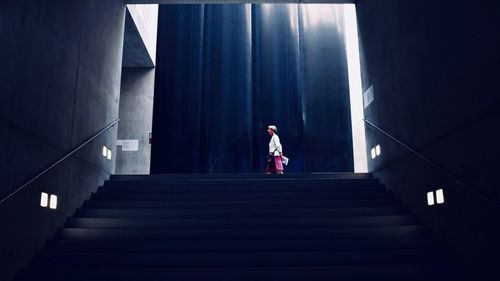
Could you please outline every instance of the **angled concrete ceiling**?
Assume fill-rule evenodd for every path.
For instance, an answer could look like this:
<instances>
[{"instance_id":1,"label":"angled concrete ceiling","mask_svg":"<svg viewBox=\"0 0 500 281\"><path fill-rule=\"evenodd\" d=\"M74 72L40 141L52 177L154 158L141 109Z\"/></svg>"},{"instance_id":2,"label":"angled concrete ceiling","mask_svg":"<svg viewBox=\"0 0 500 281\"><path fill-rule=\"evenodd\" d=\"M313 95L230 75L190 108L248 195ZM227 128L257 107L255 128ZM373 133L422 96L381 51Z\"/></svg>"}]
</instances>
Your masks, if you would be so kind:
<instances>
[{"instance_id":1,"label":"angled concrete ceiling","mask_svg":"<svg viewBox=\"0 0 500 281\"><path fill-rule=\"evenodd\" d=\"M122 67L155 67L153 59L148 51L143 39L128 9L127 10L126 14L125 27L124 41L123 52L123 60Z\"/></svg>"},{"instance_id":2,"label":"angled concrete ceiling","mask_svg":"<svg viewBox=\"0 0 500 281\"><path fill-rule=\"evenodd\" d=\"M232 3L270 3L274 4L283 3L319 3L342 4L351 4L357 2L354 0L125 0L125 4L203 4Z\"/></svg>"}]
</instances>

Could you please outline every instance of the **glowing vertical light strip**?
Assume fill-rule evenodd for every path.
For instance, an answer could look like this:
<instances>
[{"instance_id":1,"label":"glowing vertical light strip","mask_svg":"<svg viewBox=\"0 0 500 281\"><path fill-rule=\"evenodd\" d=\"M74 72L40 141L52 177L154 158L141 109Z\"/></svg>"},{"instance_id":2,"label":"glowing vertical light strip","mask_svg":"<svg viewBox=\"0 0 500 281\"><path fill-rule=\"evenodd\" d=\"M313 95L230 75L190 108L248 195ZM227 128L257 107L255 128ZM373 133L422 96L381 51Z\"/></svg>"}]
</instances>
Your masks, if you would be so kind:
<instances>
[{"instance_id":1,"label":"glowing vertical light strip","mask_svg":"<svg viewBox=\"0 0 500 281\"><path fill-rule=\"evenodd\" d=\"M344 7L345 34L347 54L350 98L352 130L353 145L354 163L354 168L355 172L368 172L367 161L366 146L365 129L363 120L364 116L363 108L362 93L361 77L359 53L358 34L357 26L356 9L354 4L345 4Z\"/></svg>"},{"instance_id":2,"label":"glowing vertical light strip","mask_svg":"<svg viewBox=\"0 0 500 281\"><path fill-rule=\"evenodd\" d=\"M436 191L436 203L439 204L443 204L444 202L444 194L443 189L440 189Z\"/></svg>"},{"instance_id":3,"label":"glowing vertical light strip","mask_svg":"<svg viewBox=\"0 0 500 281\"><path fill-rule=\"evenodd\" d=\"M41 193L40 206L43 207L47 207L48 205L48 194L44 192Z\"/></svg>"},{"instance_id":4,"label":"glowing vertical light strip","mask_svg":"<svg viewBox=\"0 0 500 281\"><path fill-rule=\"evenodd\" d=\"M434 197L434 193L432 192L428 192L427 195L427 202L429 206L431 206L435 204Z\"/></svg>"},{"instance_id":5,"label":"glowing vertical light strip","mask_svg":"<svg viewBox=\"0 0 500 281\"><path fill-rule=\"evenodd\" d=\"M57 201L58 203L57 196L52 194L50 196L50 204L49 202L50 206L49 205L50 209L57 209Z\"/></svg>"}]
</instances>

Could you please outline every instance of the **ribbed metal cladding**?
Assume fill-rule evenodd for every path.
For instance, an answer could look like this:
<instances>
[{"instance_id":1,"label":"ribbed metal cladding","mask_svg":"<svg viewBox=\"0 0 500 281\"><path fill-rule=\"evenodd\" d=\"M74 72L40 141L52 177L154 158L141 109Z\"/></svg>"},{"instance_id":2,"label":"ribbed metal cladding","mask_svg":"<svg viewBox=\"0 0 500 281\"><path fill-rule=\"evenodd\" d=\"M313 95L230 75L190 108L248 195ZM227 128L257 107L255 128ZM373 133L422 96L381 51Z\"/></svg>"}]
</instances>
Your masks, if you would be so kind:
<instances>
[{"instance_id":1,"label":"ribbed metal cladding","mask_svg":"<svg viewBox=\"0 0 500 281\"><path fill-rule=\"evenodd\" d=\"M151 173L220 173L263 172L269 137L266 131L268 124L276 125L286 153L292 160L286 171L290 172L353 171L353 164L346 52L344 34L343 7L338 5L255 4L208 5L164 5L160 6L155 91L152 158Z\"/></svg>"}]
</instances>

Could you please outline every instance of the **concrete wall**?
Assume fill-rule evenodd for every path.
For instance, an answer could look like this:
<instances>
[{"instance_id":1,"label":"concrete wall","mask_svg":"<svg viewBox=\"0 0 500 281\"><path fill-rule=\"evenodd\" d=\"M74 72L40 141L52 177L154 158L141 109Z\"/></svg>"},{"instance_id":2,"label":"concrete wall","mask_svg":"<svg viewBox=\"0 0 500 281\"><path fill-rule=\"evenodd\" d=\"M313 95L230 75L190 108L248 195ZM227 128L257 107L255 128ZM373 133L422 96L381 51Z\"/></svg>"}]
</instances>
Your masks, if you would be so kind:
<instances>
[{"instance_id":1,"label":"concrete wall","mask_svg":"<svg viewBox=\"0 0 500 281\"><path fill-rule=\"evenodd\" d=\"M400 197L437 234L464 259L481 265L482 270L488 270L500 257L500 210L497 206L500 201L500 190L497 183L498 157L500 150L497 131L500 120L500 99L498 82L500 77L500 38L497 34L500 27L500 1L438 1L358 0L357 5L360 42L362 50L363 85L364 91L373 86L375 100L365 111L365 117L435 161L496 203L490 204L458 182L432 168L372 129L367 129L368 146L381 145L382 155L369 162L369 169ZM445 205L427 207L426 192L444 187Z\"/></svg>"},{"instance_id":2,"label":"concrete wall","mask_svg":"<svg viewBox=\"0 0 500 281\"><path fill-rule=\"evenodd\" d=\"M120 106L119 115L121 120L119 125L118 134L117 158L116 174L149 174L150 169L151 149L149 142L149 134L152 130L153 101L155 72L154 65L156 58L156 46L158 15L158 5L127 5L127 11L125 30ZM139 143L137 147L130 147L130 141ZM121 143L122 139L126 143Z\"/></svg>"},{"instance_id":3,"label":"concrete wall","mask_svg":"<svg viewBox=\"0 0 500 281\"><path fill-rule=\"evenodd\" d=\"M121 93L120 102L120 122L118 130L118 140L130 140L138 142L137 150L126 151L128 145L117 146L116 174L150 174L151 145L149 143L149 134L152 130L153 105L155 68L123 68L122 75Z\"/></svg>"},{"instance_id":4,"label":"concrete wall","mask_svg":"<svg viewBox=\"0 0 500 281\"><path fill-rule=\"evenodd\" d=\"M0 68L0 183L0 194L6 195L14 187L62 154L118 117L118 110L125 10L125 6L121 0L105 1L93 0L63 1L0 0L0 60L2 64ZM113 171L114 159L108 160L102 156L102 146L114 147L117 131L115 126L71 158L0 206L0 219L2 226L0 233L0 280L10 280L17 270L28 261L33 251L40 248L46 239L53 235L56 229ZM41 190L58 196L59 203L56 211L39 207Z\"/></svg>"},{"instance_id":5,"label":"concrete wall","mask_svg":"<svg viewBox=\"0 0 500 281\"><path fill-rule=\"evenodd\" d=\"M156 44L158 21L158 4L154 5L127 5L127 8L133 20L143 42L153 63L155 63L156 55Z\"/></svg>"}]
</instances>

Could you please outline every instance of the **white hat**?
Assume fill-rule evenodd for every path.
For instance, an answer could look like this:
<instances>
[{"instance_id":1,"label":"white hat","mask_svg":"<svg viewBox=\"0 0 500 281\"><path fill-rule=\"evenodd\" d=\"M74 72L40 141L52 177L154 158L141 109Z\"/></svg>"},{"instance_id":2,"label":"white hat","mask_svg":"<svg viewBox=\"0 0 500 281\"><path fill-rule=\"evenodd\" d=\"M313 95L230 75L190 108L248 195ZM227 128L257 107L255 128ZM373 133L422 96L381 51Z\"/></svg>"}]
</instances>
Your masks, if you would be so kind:
<instances>
[{"instance_id":1,"label":"white hat","mask_svg":"<svg viewBox=\"0 0 500 281\"><path fill-rule=\"evenodd\" d=\"M274 130L272 131L277 132L277 127L273 125L269 125L268 128Z\"/></svg>"}]
</instances>

